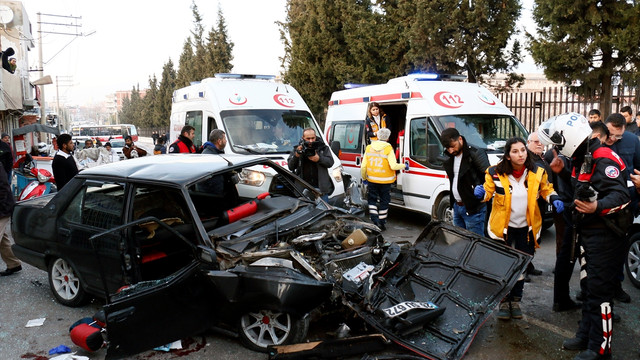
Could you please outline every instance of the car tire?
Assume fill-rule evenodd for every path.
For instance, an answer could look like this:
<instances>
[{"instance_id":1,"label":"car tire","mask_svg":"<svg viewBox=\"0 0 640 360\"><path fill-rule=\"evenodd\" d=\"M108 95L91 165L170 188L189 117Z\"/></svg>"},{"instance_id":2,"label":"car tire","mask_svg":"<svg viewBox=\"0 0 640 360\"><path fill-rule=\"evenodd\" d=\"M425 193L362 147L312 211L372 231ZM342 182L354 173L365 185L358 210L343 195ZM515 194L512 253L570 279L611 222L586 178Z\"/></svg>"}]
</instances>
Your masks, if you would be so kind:
<instances>
[{"instance_id":1,"label":"car tire","mask_svg":"<svg viewBox=\"0 0 640 360\"><path fill-rule=\"evenodd\" d=\"M84 304L88 297L79 277L72 264L61 258L55 258L49 262L48 273L49 282L53 295L58 302L66 306L77 307Z\"/></svg>"},{"instance_id":2,"label":"car tire","mask_svg":"<svg viewBox=\"0 0 640 360\"><path fill-rule=\"evenodd\" d=\"M635 287L640 288L640 233L635 233L629 240L629 246L625 263L625 266L629 279Z\"/></svg>"},{"instance_id":3,"label":"car tire","mask_svg":"<svg viewBox=\"0 0 640 360\"><path fill-rule=\"evenodd\" d=\"M436 211L436 219L453 225L453 209L450 203L449 195L444 195L438 203Z\"/></svg>"},{"instance_id":4,"label":"car tire","mask_svg":"<svg viewBox=\"0 0 640 360\"><path fill-rule=\"evenodd\" d=\"M309 325L309 321L308 317L299 318L289 314L268 310L262 310L260 311L247 313L241 316L238 322L238 331L241 340L246 347L254 351L267 352L269 346L296 343L302 342L306 337Z\"/></svg>"}]
</instances>

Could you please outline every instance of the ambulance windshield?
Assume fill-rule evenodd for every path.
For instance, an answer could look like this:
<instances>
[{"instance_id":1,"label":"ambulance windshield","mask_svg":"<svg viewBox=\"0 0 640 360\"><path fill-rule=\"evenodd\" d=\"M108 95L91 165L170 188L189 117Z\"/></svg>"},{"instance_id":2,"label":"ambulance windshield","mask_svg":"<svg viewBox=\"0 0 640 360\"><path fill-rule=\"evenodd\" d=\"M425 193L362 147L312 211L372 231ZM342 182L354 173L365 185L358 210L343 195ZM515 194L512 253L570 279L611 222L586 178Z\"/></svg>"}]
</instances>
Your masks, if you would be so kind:
<instances>
[{"instance_id":1,"label":"ambulance windshield","mask_svg":"<svg viewBox=\"0 0 640 360\"><path fill-rule=\"evenodd\" d=\"M442 129L451 128L456 128L462 136L464 136L468 143L479 148L490 150L501 150L509 138L516 137L520 137L526 140L527 136L526 131L522 125L515 117L508 115L504 115L483 114L481 115L453 115L434 117L434 120L439 123Z\"/></svg>"},{"instance_id":2,"label":"ambulance windshield","mask_svg":"<svg viewBox=\"0 0 640 360\"><path fill-rule=\"evenodd\" d=\"M304 128L311 128L315 130L317 135L321 138L321 133L316 126L311 114L305 111L295 110L231 110L221 112L222 121L225 129L227 138L234 152L241 153L261 154L276 153L289 153L300 142Z\"/></svg>"}]
</instances>

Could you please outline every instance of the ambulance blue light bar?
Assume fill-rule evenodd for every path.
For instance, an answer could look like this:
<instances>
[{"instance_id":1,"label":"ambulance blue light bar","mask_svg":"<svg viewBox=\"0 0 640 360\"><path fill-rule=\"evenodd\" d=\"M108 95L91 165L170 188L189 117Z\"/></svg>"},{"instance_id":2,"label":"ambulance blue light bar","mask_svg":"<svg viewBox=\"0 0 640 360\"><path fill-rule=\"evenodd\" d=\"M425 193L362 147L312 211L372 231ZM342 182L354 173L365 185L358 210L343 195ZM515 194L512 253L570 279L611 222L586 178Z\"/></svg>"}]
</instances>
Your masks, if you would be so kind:
<instances>
[{"instance_id":1,"label":"ambulance blue light bar","mask_svg":"<svg viewBox=\"0 0 640 360\"><path fill-rule=\"evenodd\" d=\"M407 77L411 78L415 81L421 81L436 80L440 78L439 74L435 73L415 73L411 74L408 74Z\"/></svg>"},{"instance_id":2,"label":"ambulance blue light bar","mask_svg":"<svg viewBox=\"0 0 640 360\"><path fill-rule=\"evenodd\" d=\"M464 75L442 74L432 73L414 73L406 76L416 81L423 81L444 80L463 81L468 78Z\"/></svg>"},{"instance_id":3,"label":"ambulance blue light bar","mask_svg":"<svg viewBox=\"0 0 640 360\"><path fill-rule=\"evenodd\" d=\"M244 74L222 73L216 73L214 78L225 79L252 79L269 80L273 80L276 78L274 75L270 75L248 74Z\"/></svg>"},{"instance_id":4,"label":"ambulance blue light bar","mask_svg":"<svg viewBox=\"0 0 640 360\"><path fill-rule=\"evenodd\" d=\"M352 89L362 87L370 86L373 84L362 84L350 83L346 83L345 85L344 83L344 88L347 89Z\"/></svg>"}]
</instances>

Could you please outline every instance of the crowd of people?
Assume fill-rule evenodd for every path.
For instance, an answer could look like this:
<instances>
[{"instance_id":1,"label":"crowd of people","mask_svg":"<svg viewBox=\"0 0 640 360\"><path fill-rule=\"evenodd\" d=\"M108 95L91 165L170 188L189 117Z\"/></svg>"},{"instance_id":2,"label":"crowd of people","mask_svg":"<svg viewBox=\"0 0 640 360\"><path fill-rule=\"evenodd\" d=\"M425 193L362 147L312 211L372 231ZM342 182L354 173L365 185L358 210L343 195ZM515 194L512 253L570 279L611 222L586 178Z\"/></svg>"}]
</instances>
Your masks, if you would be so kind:
<instances>
[{"instance_id":1,"label":"crowd of people","mask_svg":"<svg viewBox=\"0 0 640 360\"><path fill-rule=\"evenodd\" d=\"M622 288L627 232L640 207L640 114L633 118L631 108L627 106L603 120L600 112L596 109L589 111L588 118L576 113L559 115L545 122L525 140L517 137L506 140L501 160L491 167L485 150L471 146L455 127L443 130L440 137L445 157L443 166L450 183L450 202L453 212L453 223L481 236L485 236L534 256L542 229L544 209L551 204L556 233L556 255L552 310L557 313L582 308L582 316L575 337L564 341L563 347L568 350L579 350L576 360L603 359L610 358L612 323L619 319L614 312L614 302L630 302L631 298ZM387 143L390 121L377 103L370 103L365 125L369 141L361 166L362 179L368 186L369 215L372 222L384 230L389 204L389 187L395 180L395 171L404 168L403 164L398 164L391 145ZM520 305L529 276L543 273L530 263L508 295L501 301L497 314L499 320L522 319L524 313ZM569 283L576 263L580 264L580 289L575 300L571 298ZM487 214L487 202L493 204Z\"/></svg>"},{"instance_id":2,"label":"crowd of people","mask_svg":"<svg viewBox=\"0 0 640 360\"><path fill-rule=\"evenodd\" d=\"M640 207L640 115L633 119L631 107L625 106L620 112L611 114L604 121L599 110L590 110L587 118L575 112L552 117L542 124L525 139L517 137L507 139L500 162L490 166L486 150L470 145L455 127L442 130L440 141L444 149L443 166L449 180L454 225L534 256L542 230L544 209L551 204L556 233L556 254L552 308L555 313L582 308L582 317L574 338L564 341L563 348L580 351L575 360L602 359L610 357L612 324L615 319L614 302L631 302L630 296L622 289L623 269L627 231ZM360 168L363 182L368 185L368 208L371 221L384 231L389 209L391 185L396 181L396 171L406 169L407 165L397 162L393 146L388 143L391 123L378 103L372 102L369 106L365 123L368 142ZM326 201L334 190L329 171L334 162L330 148L317 136L313 128L305 128L299 145L292 151L288 159L288 168L318 190ZM153 133L154 154L185 153L223 154L227 143L225 131L213 129L205 143L199 150L194 144L195 128L187 124L182 128L178 139L167 147L165 134ZM76 146L70 135L64 134L56 138L58 147L52 166L59 191L79 171L72 155ZM530 266L520 277L507 296L500 303L496 318L503 320L524 318L521 304L528 275L538 275L542 272ZM4 231L0 249L7 268L0 275L9 275L21 269L20 263L7 252L8 240ZM581 267L580 291L575 301L570 296L569 282L576 263ZM126 158L146 156L146 151L136 145L128 135L123 151ZM11 201L5 201L0 209L0 228L4 229L10 215ZM0 170L0 198L5 197L7 170L3 166ZM87 140L85 150L94 147L93 140ZM104 147L113 156L111 144L107 142Z\"/></svg>"}]
</instances>

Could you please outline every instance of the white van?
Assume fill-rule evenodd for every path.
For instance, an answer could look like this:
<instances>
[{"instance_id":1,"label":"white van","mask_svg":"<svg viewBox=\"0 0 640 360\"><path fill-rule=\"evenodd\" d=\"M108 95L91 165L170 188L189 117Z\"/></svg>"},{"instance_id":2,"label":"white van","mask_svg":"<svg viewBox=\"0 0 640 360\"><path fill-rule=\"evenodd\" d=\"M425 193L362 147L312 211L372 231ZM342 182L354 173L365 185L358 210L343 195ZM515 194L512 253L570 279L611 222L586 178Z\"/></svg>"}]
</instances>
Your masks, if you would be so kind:
<instances>
[{"instance_id":1,"label":"white van","mask_svg":"<svg viewBox=\"0 0 640 360\"><path fill-rule=\"evenodd\" d=\"M508 108L504 105L489 91L478 84L454 81L455 76L449 76L447 81L435 74L414 74L389 80L386 84L349 87L345 90L334 92L329 103L324 135L328 142L340 142L340 160L345 170L353 179L361 182L360 165L367 143L365 128L365 120L369 103L376 101L387 116L387 125L392 131L389 141L395 148L398 161L409 164L409 171L402 170L398 175L397 181L392 187L391 205L426 213L440 219L452 221L452 211L449 202L449 181L443 168L443 148L439 140L440 133L445 128L454 127L464 136L469 144L486 149L491 163L497 163L507 139L516 136L526 139L529 134Z\"/></svg>"},{"instance_id":2,"label":"white van","mask_svg":"<svg viewBox=\"0 0 640 360\"><path fill-rule=\"evenodd\" d=\"M176 141L183 126L190 125L195 128L194 143L198 149L207 141L210 131L218 128L224 130L228 141L225 153L264 155L286 168L289 154L299 143L302 138L303 128L313 128L320 139L322 132L310 110L300 95L292 86L276 82L274 76L264 75L216 74L214 78L208 78L183 88L174 91L172 100L170 138L167 146ZM335 165L329 170L335 190L329 197L332 204L341 206L345 191L342 176L343 169L337 156L332 153ZM273 174L261 174L258 168L252 176L257 179L269 180ZM267 181L258 181L265 190L274 185Z\"/></svg>"}]
</instances>

